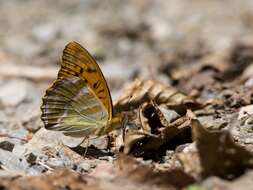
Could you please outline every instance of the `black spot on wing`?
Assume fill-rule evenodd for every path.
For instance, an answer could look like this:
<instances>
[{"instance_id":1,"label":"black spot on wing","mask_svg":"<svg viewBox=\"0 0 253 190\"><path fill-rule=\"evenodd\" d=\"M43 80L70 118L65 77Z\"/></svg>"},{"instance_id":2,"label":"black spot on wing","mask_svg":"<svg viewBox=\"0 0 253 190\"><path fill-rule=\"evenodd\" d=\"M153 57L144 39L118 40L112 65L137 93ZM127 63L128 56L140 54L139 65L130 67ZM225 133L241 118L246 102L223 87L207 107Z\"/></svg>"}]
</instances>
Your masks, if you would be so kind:
<instances>
[{"instance_id":1,"label":"black spot on wing","mask_svg":"<svg viewBox=\"0 0 253 190\"><path fill-rule=\"evenodd\" d=\"M85 83L88 83L88 81L85 77L84 79Z\"/></svg>"},{"instance_id":2,"label":"black spot on wing","mask_svg":"<svg viewBox=\"0 0 253 190\"><path fill-rule=\"evenodd\" d=\"M97 80L99 81L97 81L93 84L93 88L96 89L98 89L101 84L101 81Z\"/></svg>"},{"instance_id":3,"label":"black spot on wing","mask_svg":"<svg viewBox=\"0 0 253 190\"><path fill-rule=\"evenodd\" d=\"M98 71L95 69L93 69L89 67L85 70L89 73L96 73Z\"/></svg>"},{"instance_id":4,"label":"black spot on wing","mask_svg":"<svg viewBox=\"0 0 253 190\"><path fill-rule=\"evenodd\" d=\"M102 89L97 92L98 94L104 92L105 91L104 88Z\"/></svg>"},{"instance_id":5,"label":"black spot on wing","mask_svg":"<svg viewBox=\"0 0 253 190\"><path fill-rule=\"evenodd\" d=\"M98 96L99 99L106 99L106 97Z\"/></svg>"}]
</instances>

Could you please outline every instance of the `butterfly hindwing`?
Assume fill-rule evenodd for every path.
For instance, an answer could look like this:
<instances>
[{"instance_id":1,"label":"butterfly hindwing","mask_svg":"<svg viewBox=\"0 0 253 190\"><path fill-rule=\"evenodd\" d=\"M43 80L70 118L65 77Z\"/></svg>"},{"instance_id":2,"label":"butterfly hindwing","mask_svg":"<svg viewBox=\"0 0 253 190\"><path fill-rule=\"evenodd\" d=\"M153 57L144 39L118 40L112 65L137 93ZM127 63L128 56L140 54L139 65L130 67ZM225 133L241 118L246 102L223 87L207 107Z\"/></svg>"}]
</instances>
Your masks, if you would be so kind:
<instances>
[{"instance_id":1,"label":"butterfly hindwing","mask_svg":"<svg viewBox=\"0 0 253 190\"><path fill-rule=\"evenodd\" d=\"M63 54L61 68L58 74L58 79L62 79L67 78L73 76L79 77L81 79L86 83L95 94L105 107L108 113L108 120L111 120L112 116L112 102L109 90L105 79L98 65L93 57L79 44L75 42L70 42L65 48L63 52Z\"/></svg>"},{"instance_id":2,"label":"butterfly hindwing","mask_svg":"<svg viewBox=\"0 0 253 190\"><path fill-rule=\"evenodd\" d=\"M45 95L43 98L43 103L41 107L42 113L41 117L47 129L54 130L62 131L66 135L81 137L82 136L88 136L95 133L94 132L98 129L106 125L109 116L107 111L104 105L98 98L94 92L90 88L83 80L77 77L73 76L69 76L69 77L61 79L56 80L52 87L47 90Z\"/></svg>"}]
</instances>

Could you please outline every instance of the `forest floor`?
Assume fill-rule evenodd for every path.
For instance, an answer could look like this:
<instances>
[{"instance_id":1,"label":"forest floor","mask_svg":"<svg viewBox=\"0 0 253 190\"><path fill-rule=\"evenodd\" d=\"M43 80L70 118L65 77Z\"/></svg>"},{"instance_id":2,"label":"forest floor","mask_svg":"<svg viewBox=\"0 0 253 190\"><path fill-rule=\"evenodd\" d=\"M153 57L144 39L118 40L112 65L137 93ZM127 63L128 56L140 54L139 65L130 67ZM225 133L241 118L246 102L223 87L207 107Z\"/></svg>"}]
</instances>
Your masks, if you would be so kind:
<instances>
[{"instance_id":1,"label":"forest floor","mask_svg":"<svg viewBox=\"0 0 253 190\"><path fill-rule=\"evenodd\" d=\"M232 0L228 1L190 0L150 1L138 0L124 1L110 0L106 1L88 0L24 1L0 1L0 165L0 189L16 190L21 189L36 189L40 190L57 189L71 190L84 189L106 190L111 189L187 189L191 190L214 189L230 190L235 189L252 189L253 183L253 26L253 2L249 0L240 1ZM100 138L91 139L86 153L87 143L77 146L83 139L67 137L57 132L46 130L40 118L41 114L40 108L45 90L51 86L56 77L60 66L62 51L67 43L75 40L83 45L97 60L109 85L116 112L127 114L129 118L125 127Z\"/></svg>"}]
</instances>

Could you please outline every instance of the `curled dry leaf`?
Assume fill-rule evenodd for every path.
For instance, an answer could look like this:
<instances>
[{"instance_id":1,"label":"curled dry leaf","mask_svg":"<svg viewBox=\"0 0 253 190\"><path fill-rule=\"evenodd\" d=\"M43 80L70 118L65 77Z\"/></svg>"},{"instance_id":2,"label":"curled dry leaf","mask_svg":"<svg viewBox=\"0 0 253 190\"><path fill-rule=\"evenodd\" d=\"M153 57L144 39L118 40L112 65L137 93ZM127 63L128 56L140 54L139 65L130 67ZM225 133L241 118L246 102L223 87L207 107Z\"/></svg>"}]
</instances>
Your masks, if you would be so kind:
<instances>
[{"instance_id":1,"label":"curled dry leaf","mask_svg":"<svg viewBox=\"0 0 253 190\"><path fill-rule=\"evenodd\" d=\"M253 167L253 154L248 151L244 148L236 144L233 140L230 134L226 131L211 131L213 132L207 130L202 126L198 120L194 119L193 118L192 123L193 133L192 131L193 138L196 142L202 168L202 177L205 178L213 175L218 176L222 178L228 179L232 179L237 177L243 174L248 169Z\"/></svg>"},{"instance_id":2,"label":"curled dry leaf","mask_svg":"<svg viewBox=\"0 0 253 190\"><path fill-rule=\"evenodd\" d=\"M181 117L171 122L167 120L164 114L158 106L158 105L153 102L148 103L144 103L141 107L139 111L139 119L140 123L138 128L129 128L125 131L124 138L125 147L123 152L127 154L131 152L136 156L145 155L153 151L157 151L163 145L173 140L175 144L185 141L190 140L191 136L190 133L191 129L190 126L190 122L191 116L189 111L187 115Z\"/></svg>"},{"instance_id":3,"label":"curled dry leaf","mask_svg":"<svg viewBox=\"0 0 253 190\"><path fill-rule=\"evenodd\" d=\"M144 80L136 79L135 81L129 84L123 92L122 94L123 94L116 103L114 107L117 113L118 112L123 111L127 111L133 109L138 108L142 103L151 101L151 100L155 102L159 105L160 104L166 104L168 107L176 109L179 113L185 112L186 108L190 107L194 109L194 108L199 106L200 105L193 100L177 90L175 88L167 86L157 81L151 80Z\"/></svg>"}]
</instances>

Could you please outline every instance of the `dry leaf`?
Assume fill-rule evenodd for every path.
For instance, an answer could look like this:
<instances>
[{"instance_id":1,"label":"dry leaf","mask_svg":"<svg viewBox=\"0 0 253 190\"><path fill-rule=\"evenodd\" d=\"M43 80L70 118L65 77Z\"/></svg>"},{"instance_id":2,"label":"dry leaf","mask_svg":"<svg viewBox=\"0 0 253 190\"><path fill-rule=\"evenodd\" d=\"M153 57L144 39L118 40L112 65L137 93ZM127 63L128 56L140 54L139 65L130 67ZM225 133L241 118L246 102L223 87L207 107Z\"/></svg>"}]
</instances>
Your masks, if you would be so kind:
<instances>
[{"instance_id":1,"label":"dry leaf","mask_svg":"<svg viewBox=\"0 0 253 190\"><path fill-rule=\"evenodd\" d=\"M200 163L199 157L197 153L197 151L193 152L184 152L176 153L175 156L175 161L179 161L182 166L183 170L188 174L198 180L201 178L200 174L202 169Z\"/></svg>"},{"instance_id":2,"label":"dry leaf","mask_svg":"<svg viewBox=\"0 0 253 190\"><path fill-rule=\"evenodd\" d=\"M194 183L194 179L183 171L175 168L165 172L156 172L150 167L146 165L144 165L140 163L133 158L129 156L124 155L120 155L117 161L118 169L118 175L121 177L129 179L135 182L137 182L143 184L148 184L153 185L162 186L173 189L180 189L190 184Z\"/></svg>"},{"instance_id":3,"label":"dry leaf","mask_svg":"<svg viewBox=\"0 0 253 190\"><path fill-rule=\"evenodd\" d=\"M185 95L174 88L172 87L166 86L163 84L157 81L151 80L144 80L136 79L136 80L128 85L125 90L124 89L122 94L123 94L116 103L114 107L117 112L123 111L127 111L138 107L145 102L153 101L157 103L158 105L161 104L166 104L168 107L176 109L179 113L185 113L186 109L189 107L194 108L200 106L195 101Z\"/></svg>"},{"instance_id":4,"label":"dry leaf","mask_svg":"<svg viewBox=\"0 0 253 190\"><path fill-rule=\"evenodd\" d=\"M44 190L63 189L95 189L95 184L91 184L93 185L87 184L87 179L86 181L85 176L82 176L76 173L68 171L69 170L61 170L49 175L34 176L26 177L13 177L12 179L8 178L1 177L0 182L1 180L0 185L2 189L17 190L25 189L28 190Z\"/></svg>"},{"instance_id":5,"label":"dry leaf","mask_svg":"<svg viewBox=\"0 0 253 190\"><path fill-rule=\"evenodd\" d=\"M189 114L181 117L170 123L166 118L163 113L158 106L158 105L153 102L149 103L145 103L141 106L139 114L140 126L139 128L130 128L125 132L124 137L125 148L124 146L124 153L128 153L132 152L136 156L144 155L151 156L156 156L151 152L156 152L163 145L168 143L172 140L176 142L181 142L181 140L186 141L191 138L190 131L191 131L190 126L190 118Z\"/></svg>"},{"instance_id":6,"label":"dry leaf","mask_svg":"<svg viewBox=\"0 0 253 190\"><path fill-rule=\"evenodd\" d=\"M207 130L202 126L198 120L194 119L192 121L193 135L193 139L196 140L197 146L202 167L202 176L205 178L213 175L218 176L222 178L228 179L232 179L237 177L241 175L248 169L253 167L253 154L252 154L244 148L236 144L233 140L228 131L211 131L213 132Z\"/></svg>"}]
</instances>

